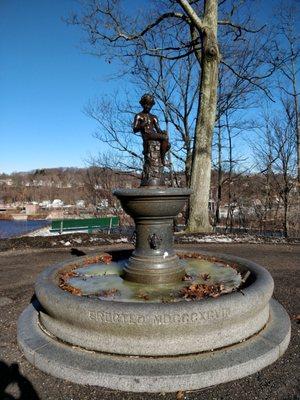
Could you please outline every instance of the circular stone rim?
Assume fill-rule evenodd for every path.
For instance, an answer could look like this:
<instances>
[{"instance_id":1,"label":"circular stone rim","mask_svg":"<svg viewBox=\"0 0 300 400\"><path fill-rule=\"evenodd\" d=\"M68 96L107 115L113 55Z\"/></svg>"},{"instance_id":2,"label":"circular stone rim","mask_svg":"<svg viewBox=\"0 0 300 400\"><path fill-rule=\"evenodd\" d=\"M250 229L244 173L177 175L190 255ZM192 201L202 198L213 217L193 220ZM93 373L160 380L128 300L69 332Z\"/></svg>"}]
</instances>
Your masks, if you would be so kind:
<instances>
[{"instance_id":1,"label":"circular stone rim","mask_svg":"<svg viewBox=\"0 0 300 400\"><path fill-rule=\"evenodd\" d=\"M18 321L18 344L28 361L37 368L53 376L84 385L94 385L117 390L136 392L175 392L181 390L195 390L239 379L252 374L273 363L284 353L288 346L290 339L290 320L285 310L279 303L272 299L270 303L271 307L270 319L267 325L261 332L242 343L212 352L198 354L186 357L140 358L117 356L85 351L62 343L46 335L38 326L38 306L31 304L23 312Z\"/></svg>"},{"instance_id":2,"label":"circular stone rim","mask_svg":"<svg viewBox=\"0 0 300 400\"><path fill-rule=\"evenodd\" d=\"M176 251L180 254L195 252L203 255L216 257L228 262L238 263L241 268L249 269L256 277L255 281L243 289L243 293L237 292L221 296L216 299L208 299L197 301L182 301L174 303L128 303L79 297L71 294L58 287L58 271L67 270L70 262L61 263L48 268L38 276L35 289L37 297L44 309L40 314L40 324L49 332L63 341L89 350L126 355L153 356L188 354L215 349L234 344L246 339L256 333L264 327L269 317L269 301L272 295L274 284L271 275L262 267L250 261L237 257L189 249ZM198 320L193 319L196 314Z\"/></svg>"},{"instance_id":3,"label":"circular stone rim","mask_svg":"<svg viewBox=\"0 0 300 400\"><path fill-rule=\"evenodd\" d=\"M146 188L142 188L130 189L115 189L112 194L118 197L149 197L147 196L156 197L173 197L171 196L182 197L187 196L193 193L193 189L183 188L150 188L152 187Z\"/></svg>"}]
</instances>

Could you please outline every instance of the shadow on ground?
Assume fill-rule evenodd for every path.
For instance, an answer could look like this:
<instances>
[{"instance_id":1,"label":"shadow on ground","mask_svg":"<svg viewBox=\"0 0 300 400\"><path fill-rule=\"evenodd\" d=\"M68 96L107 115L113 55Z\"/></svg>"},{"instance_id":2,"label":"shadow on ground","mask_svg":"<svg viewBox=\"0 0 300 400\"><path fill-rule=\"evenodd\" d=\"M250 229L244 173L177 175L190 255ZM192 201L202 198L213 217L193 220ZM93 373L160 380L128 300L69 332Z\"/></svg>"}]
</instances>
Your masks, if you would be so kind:
<instances>
[{"instance_id":1,"label":"shadow on ground","mask_svg":"<svg viewBox=\"0 0 300 400\"><path fill-rule=\"evenodd\" d=\"M39 400L39 397L30 381L21 374L19 370L19 365L16 363L9 365L2 361L0 361L0 399L5 400ZM18 387L20 395L16 397L7 391L10 385L15 385Z\"/></svg>"}]
</instances>

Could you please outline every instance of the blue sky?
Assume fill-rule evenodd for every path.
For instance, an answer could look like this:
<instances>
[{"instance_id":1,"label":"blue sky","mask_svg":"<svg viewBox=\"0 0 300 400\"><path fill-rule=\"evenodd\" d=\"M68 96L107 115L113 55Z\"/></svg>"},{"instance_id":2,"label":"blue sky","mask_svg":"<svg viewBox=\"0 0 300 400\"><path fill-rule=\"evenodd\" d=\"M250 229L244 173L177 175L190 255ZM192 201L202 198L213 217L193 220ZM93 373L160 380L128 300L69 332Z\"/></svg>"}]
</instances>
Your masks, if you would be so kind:
<instances>
[{"instance_id":1,"label":"blue sky","mask_svg":"<svg viewBox=\"0 0 300 400\"><path fill-rule=\"evenodd\" d=\"M80 47L81 33L78 29L66 25L62 20L74 7L74 0L1 0L0 5L1 20L0 25L0 88L1 92L0 103L0 172L22 171L45 167L68 166L82 166L89 153L94 151L96 146L100 150L101 144L91 135L95 127L95 123L83 114L82 109L89 98L116 89L116 82L105 79L111 69L105 62L97 58L82 54Z\"/></svg>"},{"instance_id":2,"label":"blue sky","mask_svg":"<svg viewBox=\"0 0 300 400\"><path fill-rule=\"evenodd\" d=\"M90 155L107 150L92 136L96 124L81 111L90 98L115 92L122 94L126 80L114 81L106 79L114 70L114 66L102 60L82 53L80 44L83 32L74 27L67 26L62 20L77 4L75 0L0 0L0 74L0 172L26 171L38 168L47 168L63 166L83 166ZM267 2L262 2L261 19L270 12ZM139 6L141 0L128 0L131 5Z\"/></svg>"}]
</instances>

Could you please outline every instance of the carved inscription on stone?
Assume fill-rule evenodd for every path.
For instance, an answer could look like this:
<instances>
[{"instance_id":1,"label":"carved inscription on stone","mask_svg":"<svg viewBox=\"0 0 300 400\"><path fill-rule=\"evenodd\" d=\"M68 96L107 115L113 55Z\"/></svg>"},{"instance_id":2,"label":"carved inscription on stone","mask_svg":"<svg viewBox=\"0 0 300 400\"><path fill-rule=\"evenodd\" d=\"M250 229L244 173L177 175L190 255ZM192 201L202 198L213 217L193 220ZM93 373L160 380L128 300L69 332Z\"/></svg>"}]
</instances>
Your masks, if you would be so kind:
<instances>
[{"instance_id":1,"label":"carved inscription on stone","mask_svg":"<svg viewBox=\"0 0 300 400\"><path fill-rule=\"evenodd\" d=\"M89 311L89 319L97 321L104 323L129 324L141 325L148 324L156 325L189 324L202 323L200 322L211 320L217 320L227 318L230 316L230 310L226 308L221 308L217 310L211 310L201 311L189 313L180 313L168 314L154 315L156 314L148 315L144 315L128 313L114 313L98 311L98 312Z\"/></svg>"}]
</instances>

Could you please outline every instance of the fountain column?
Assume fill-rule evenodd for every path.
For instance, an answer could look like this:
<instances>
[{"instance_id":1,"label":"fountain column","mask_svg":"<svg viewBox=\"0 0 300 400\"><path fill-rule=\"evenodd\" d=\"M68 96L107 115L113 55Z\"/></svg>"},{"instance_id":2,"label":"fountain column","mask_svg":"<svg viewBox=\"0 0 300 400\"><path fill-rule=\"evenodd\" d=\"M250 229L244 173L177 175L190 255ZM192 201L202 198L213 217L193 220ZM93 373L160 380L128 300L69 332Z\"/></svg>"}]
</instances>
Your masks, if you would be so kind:
<instances>
[{"instance_id":1,"label":"fountain column","mask_svg":"<svg viewBox=\"0 0 300 400\"><path fill-rule=\"evenodd\" d=\"M161 188L142 187L138 189L122 190L117 190L113 193L119 199L124 210L128 214L134 219L136 228L136 245L132 255L124 268L124 279L139 283L150 283L154 284L171 283L181 280L184 274L184 269L179 260L174 250L173 241L173 223L174 219L182 209L186 201L191 193L191 189L181 188Z\"/></svg>"}]
</instances>

